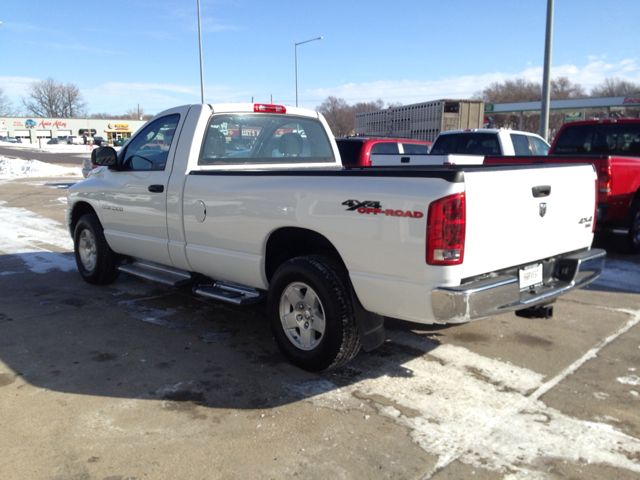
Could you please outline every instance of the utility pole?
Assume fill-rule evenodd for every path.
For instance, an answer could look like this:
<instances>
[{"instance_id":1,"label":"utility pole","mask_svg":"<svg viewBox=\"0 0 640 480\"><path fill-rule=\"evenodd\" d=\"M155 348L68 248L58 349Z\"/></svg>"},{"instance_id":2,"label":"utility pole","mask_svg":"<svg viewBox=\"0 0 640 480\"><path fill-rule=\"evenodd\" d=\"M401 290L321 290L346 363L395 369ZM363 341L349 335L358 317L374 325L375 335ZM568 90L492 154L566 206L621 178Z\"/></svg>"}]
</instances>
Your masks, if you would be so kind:
<instances>
[{"instance_id":1,"label":"utility pole","mask_svg":"<svg viewBox=\"0 0 640 480\"><path fill-rule=\"evenodd\" d=\"M540 123L540 136L548 141L549 125L550 88L550 75L551 61L552 41L554 0L547 0L546 34L545 39L545 44L544 67L543 73L542 96Z\"/></svg>"},{"instance_id":2,"label":"utility pole","mask_svg":"<svg viewBox=\"0 0 640 480\"><path fill-rule=\"evenodd\" d=\"M201 24L200 7L200 0L197 1L198 22L199 42L200 64L201 89L201 103L205 104L204 97L204 88L203 71L202 48Z\"/></svg>"}]
</instances>

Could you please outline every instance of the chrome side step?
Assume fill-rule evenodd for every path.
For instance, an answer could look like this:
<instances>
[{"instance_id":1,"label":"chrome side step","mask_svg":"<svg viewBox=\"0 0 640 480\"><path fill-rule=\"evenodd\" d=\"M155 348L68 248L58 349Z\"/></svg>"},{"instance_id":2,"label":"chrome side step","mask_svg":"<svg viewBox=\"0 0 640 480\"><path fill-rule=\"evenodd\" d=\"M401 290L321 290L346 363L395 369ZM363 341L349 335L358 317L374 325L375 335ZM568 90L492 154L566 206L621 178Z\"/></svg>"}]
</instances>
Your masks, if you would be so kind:
<instances>
[{"instance_id":1,"label":"chrome side step","mask_svg":"<svg viewBox=\"0 0 640 480\"><path fill-rule=\"evenodd\" d=\"M199 295L218 300L239 305L245 305L259 302L264 298L264 294L253 288L229 282L217 281L212 280L211 283L199 283L193 286L193 292Z\"/></svg>"},{"instance_id":2,"label":"chrome side step","mask_svg":"<svg viewBox=\"0 0 640 480\"><path fill-rule=\"evenodd\" d=\"M174 287L178 287L188 284L193 281L193 277L189 272L151 262L136 260L135 262L120 265L118 268L121 272Z\"/></svg>"}]
</instances>

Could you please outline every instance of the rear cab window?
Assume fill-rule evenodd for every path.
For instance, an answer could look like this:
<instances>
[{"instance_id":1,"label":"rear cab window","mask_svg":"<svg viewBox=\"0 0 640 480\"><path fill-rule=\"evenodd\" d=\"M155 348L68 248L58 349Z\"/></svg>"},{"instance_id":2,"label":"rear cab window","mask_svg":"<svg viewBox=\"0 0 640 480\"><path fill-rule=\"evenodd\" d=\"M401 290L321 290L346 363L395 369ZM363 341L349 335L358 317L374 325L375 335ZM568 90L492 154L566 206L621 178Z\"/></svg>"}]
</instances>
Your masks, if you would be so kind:
<instances>
[{"instance_id":1,"label":"rear cab window","mask_svg":"<svg viewBox=\"0 0 640 480\"><path fill-rule=\"evenodd\" d=\"M228 165L282 163L322 163L335 162L332 148L323 126L317 119L277 114L241 114L214 114L209 121L197 165Z\"/></svg>"},{"instance_id":2,"label":"rear cab window","mask_svg":"<svg viewBox=\"0 0 640 480\"><path fill-rule=\"evenodd\" d=\"M429 154L430 145L423 144L409 143L401 142L399 145L402 150L401 153L413 155L424 155Z\"/></svg>"},{"instance_id":3,"label":"rear cab window","mask_svg":"<svg viewBox=\"0 0 640 480\"><path fill-rule=\"evenodd\" d=\"M382 154L399 154L398 144L395 142L382 142L374 144L371 148L371 155Z\"/></svg>"},{"instance_id":4,"label":"rear cab window","mask_svg":"<svg viewBox=\"0 0 640 480\"><path fill-rule=\"evenodd\" d=\"M455 134L447 134L439 136L433 146L431 152L433 154L461 154L484 155L499 155L501 151L497 135L493 133L459 133Z\"/></svg>"},{"instance_id":5,"label":"rear cab window","mask_svg":"<svg viewBox=\"0 0 640 480\"><path fill-rule=\"evenodd\" d=\"M576 154L623 155L640 156L640 124L631 124L613 123L609 124L578 125L565 127L555 143L554 154Z\"/></svg>"}]
</instances>

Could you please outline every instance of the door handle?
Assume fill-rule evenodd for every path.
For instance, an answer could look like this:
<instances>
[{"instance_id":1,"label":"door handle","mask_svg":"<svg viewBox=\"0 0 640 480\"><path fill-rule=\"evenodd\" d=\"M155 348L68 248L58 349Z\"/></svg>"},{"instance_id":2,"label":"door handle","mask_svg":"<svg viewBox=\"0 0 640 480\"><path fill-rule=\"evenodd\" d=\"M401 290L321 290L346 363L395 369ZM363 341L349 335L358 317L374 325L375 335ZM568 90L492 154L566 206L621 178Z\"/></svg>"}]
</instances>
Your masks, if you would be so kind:
<instances>
[{"instance_id":1,"label":"door handle","mask_svg":"<svg viewBox=\"0 0 640 480\"><path fill-rule=\"evenodd\" d=\"M410 157L401 157L401 163L409 163L410 161Z\"/></svg>"},{"instance_id":2,"label":"door handle","mask_svg":"<svg viewBox=\"0 0 640 480\"><path fill-rule=\"evenodd\" d=\"M154 193L162 193L164 190L164 186L162 185L151 185L148 187L148 191Z\"/></svg>"},{"instance_id":3,"label":"door handle","mask_svg":"<svg viewBox=\"0 0 640 480\"><path fill-rule=\"evenodd\" d=\"M540 185L542 186L538 186L532 187L532 193L535 198L546 197L550 195L551 191L551 186L549 185Z\"/></svg>"}]
</instances>

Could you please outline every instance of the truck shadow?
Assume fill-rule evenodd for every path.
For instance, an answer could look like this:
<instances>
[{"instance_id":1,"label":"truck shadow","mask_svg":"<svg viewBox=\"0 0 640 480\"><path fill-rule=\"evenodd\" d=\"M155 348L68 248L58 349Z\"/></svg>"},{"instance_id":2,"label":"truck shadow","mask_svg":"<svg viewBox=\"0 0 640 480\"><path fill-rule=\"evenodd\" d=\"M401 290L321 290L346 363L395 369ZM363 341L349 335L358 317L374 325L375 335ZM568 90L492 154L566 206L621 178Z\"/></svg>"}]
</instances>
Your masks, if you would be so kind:
<instances>
[{"instance_id":1,"label":"truck shadow","mask_svg":"<svg viewBox=\"0 0 640 480\"><path fill-rule=\"evenodd\" d=\"M281 355L272 338L262 304L246 307L234 307L192 295L189 289L168 289L124 275L110 286L93 286L85 283L69 265L73 263L73 254L39 253L0 256L0 391L20 378L38 388L71 394L165 401L177 409L195 405L238 409L273 408L379 376L412 377L412 371L402 365L439 347L437 328L413 334L404 322L390 322L389 327L415 337L419 348L389 340L373 353L362 352L346 366L320 375L306 372L293 366Z\"/></svg>"}]
</instances>

